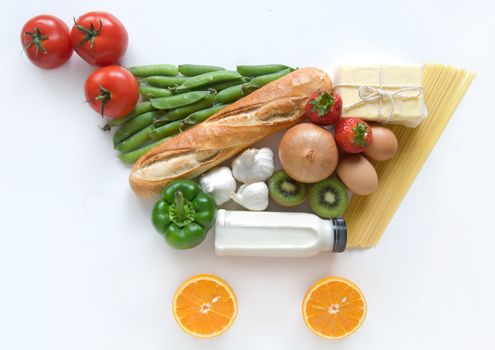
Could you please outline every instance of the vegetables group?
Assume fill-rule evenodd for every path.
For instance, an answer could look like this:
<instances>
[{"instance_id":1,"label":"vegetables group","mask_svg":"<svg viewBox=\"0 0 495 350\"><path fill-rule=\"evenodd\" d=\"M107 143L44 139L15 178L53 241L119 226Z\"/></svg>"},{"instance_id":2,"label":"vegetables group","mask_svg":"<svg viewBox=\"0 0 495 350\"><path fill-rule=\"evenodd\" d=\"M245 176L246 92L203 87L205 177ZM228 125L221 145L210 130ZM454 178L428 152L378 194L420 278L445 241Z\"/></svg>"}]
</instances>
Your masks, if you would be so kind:
<instances>
[{"instance_id":1,"label":"vegetables group","mask_svg":"<svg viewBox=\"0 0 495 350\"><path fill-rule=\"evenodd\" d=\"M267 185L263 182L256 182L254 183L241 185L236 193L231 193L231 199L240 205L249 210L256 211L260 211L264 210L268 207L269 203L268 196L269 198L269 191Z\"/></svg>"},{"instance_id":2,"label":"vegetables group","mask_svg":"<svg viewBox=\"0 0 495 350\"><path fill-rule=\"evenodd\" d=\"M237 184L229 167L217 167L202 175L199 181L201 187L203 191L209 194L214 198L217 205L221 205L230 200L231 193L235 192Z\"/></svg>"},{"instance_id":3,"label":"vegetables group","mask_svg":"<svg viewBox=\"0 0 495 350\"><path fill-rule=\"evenodd\" d=\"M21 30L21 43L29 59L40 68L49 69L61 66L71 57L73 50L83 59L91 65L102 66L117 64L120 59L126 52L128 43L128 35L126 29L116 17L106 12L89 12L75 19L71 31L65 23L57 17L49 15L39 15L29 20Z\"/></svg>"},{"instance_id":4,"label":"vegetables group","mask_svg":"<svg viewBox=\"0 0 495 350\"><path fill-rule=\"evenodd\" d=\"M274 167L273 160L273 152L268 148L255 149L253 148L245 151L235 159L232 164L232 171L227 167L216 167L201 176L200 181L201 188L207 193L211 194L215 198L216 204L221 205L231 199L238 204L249 210L257 211L264 210L268 207L268 199L269 191L267 186L264 181L272 175ZM236 180L243 183L236 192L237 185Z\"/></svg>"},{"instance_id":5,"label":"vegetables group","mask_svg":"<svg viewBox=\"0 0 495 350\"><path fill-rule=\"evenodd\" d=\"M227 167L216 167L201 176L200 181L201 188L207 193L211 194L215 198L216 204L221 205L231 199L235 202L248 210L257 211L265 210L268 206L269 189L265 182L272 174L274 169L273 158L273 152L268 148L255 149L253 148L245 151L235 159L232 164L232 171ZM237 185L236 180L243 183L236 192Z\"/></svg>"},{"instance_id":6,"label":"vegetables group","mask_svg":"<svg viewBox=\"0 0 495 350\"><path fill-rule=\"evenodd\" d=\"M112 14L105 12L89 12L74 20L74 24L71 31L71 39L74 49L79 56L91 65L102 66L116 64L125 53L128 45L128 35L126 30L122 23Z\"/></svg>"},{"instance_id":7,"label":"vegetables group","mask_svg":"<svg viewBox=\"0 0 495 350\"><path fill-rule=\"evenodd\" d=\"M266 180L273 174L274 168L273 152L270 148L264 147L265 148L257 149L253 148L245 151L232 161L232 172L235 179L243 183L247 183L247 184Z\"/></svg>"},{"instance_id":8,"label":"vegetables group","mask_svg":"<svg viewBox=\"0 0 495 350\"><path fill-rule=\"evenodd\" d=\"M297 181L305 183L312 183L320 181L331 175L335 169L337 165L339 157L333 135L328 131L321 127L308 123L303 123L293 127L286 132L280 141L279 150L279 156L282 166L289 176Z\"/></svg>"},{"instance_id":9,"label":"vegetables group","mask_svg":"<svg viewBox=\"0 0 495 350\"><path fill-rule=\"evenodd\" d=\"M36 65L41 68L49 69L58 67L64 64L71 56L73 51L68 27L64 22L55 16L47 15L39 15L29 20L23 27L21 33L21 43L25 51L28 58Z\"/></svg>"},{"instance_id":10,"label":"vegetables group","mask_svg":"<svg viewBox=\"0 0 495 350\"><path fill-rule=\"evenodd\" d=\"M225 70L217 70L215 71L209 72L191 77L183 82L182 84L177 87L177 91L186 91L206 86L217 83L234 80L242 77L238 72Z\"/></svg>"},{"instance_id":11,"label":"vegetables group","mask_svg":"<svg viewBox=\"0 0 495 350\"><path fill-rule=\"evenodd\" d=\"M120 118L125 116L131 112L135 107L139 97L138 85L136 80L132 74L121 66L106 66L95 71L86 79L85 88L86 100L94 110L100 113L111 118ZM134 127L133 131L138 127Z\"/></svg>"},{"instance_id":12,"label":"vegetables group","mask_svg":"<svg viewBox=\"0 0 495 350\"><path fill-rule=\"evenodd\" d=\"M159 233L163 235L168 244L175 249L187 249L195 247L203 241L208 231L212 226L214 222L216 211L216 206L214 200L207 194L203 192L198 184L191 180L178 180L169 184L163 191L162 198L155 204L152 214L152 221L154 226Z\"/></svg>"}]
</instances>

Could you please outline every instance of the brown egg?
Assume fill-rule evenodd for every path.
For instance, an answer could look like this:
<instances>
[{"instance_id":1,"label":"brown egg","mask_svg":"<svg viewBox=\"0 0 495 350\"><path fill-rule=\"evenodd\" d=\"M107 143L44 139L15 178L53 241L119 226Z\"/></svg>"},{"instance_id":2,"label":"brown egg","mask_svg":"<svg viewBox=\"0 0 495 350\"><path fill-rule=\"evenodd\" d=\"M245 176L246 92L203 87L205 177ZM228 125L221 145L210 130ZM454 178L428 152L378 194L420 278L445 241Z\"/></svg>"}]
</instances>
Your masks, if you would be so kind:
<instances>
[{"instance_id":1,"label":"brown egg","mask_svg":"<svg viewBox=\"0 0 495 350\"><path fill-rule=\"evenodd\" d=\"M371 143L364 152L364 154L373 160L378 161L383 161L387 160L391 158L397 153L398 147L398 141L394 133L389 129L385 127L376 125L371 126L372 131L373 139Z\"/></svg>"},{"instance_id":2,"label":"brown egg","mask_svg":"<svg viewBox=\"0 0 495 350\"><path fill-rule=\"evenodd\" d=\"M339 178L352 193L359 195L367 195L373 193L376 189L378 185L378 177L376 171L371 163L363 156L359 154L347 154L340 160L336 171Z\"/></svg>"}]
</instances>

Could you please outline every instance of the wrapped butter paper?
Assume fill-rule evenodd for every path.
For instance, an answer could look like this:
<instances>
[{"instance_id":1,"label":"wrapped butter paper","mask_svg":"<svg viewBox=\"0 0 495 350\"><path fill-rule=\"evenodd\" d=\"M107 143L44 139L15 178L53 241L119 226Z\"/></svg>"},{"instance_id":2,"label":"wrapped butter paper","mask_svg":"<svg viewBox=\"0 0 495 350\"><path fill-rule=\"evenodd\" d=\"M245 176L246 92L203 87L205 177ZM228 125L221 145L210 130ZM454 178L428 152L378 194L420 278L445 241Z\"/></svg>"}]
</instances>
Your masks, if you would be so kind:
<instances>
[{"instance_id":1,"label":"wrapped butter paper","mask_svg":"<svg viewBox=\"0 0 495 350\"><path fill-rule=\"evenodd\" d=\"M427 115L427 109L424 102L423 87L423 73L424 65L387 65L365 66L340 66L335 73L335 92L341 95L343 102L343 117L355 116L368 121L374 121L392 124L399 124L410 127L416 127Z\"/></svg>"}]
</instances>

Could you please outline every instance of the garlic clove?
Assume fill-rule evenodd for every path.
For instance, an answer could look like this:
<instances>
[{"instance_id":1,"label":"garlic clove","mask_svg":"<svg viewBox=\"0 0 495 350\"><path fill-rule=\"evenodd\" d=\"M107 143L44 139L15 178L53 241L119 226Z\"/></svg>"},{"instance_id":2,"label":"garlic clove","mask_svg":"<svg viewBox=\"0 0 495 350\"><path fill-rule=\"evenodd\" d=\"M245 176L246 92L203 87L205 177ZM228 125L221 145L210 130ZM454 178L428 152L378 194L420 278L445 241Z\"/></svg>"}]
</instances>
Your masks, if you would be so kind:
<instances>
[{"instance_id":1,"label":"garlic clove","mask_svg":"<svg viewBox=\"0 0 495 350\"><path fill-rule=\"evenodd\" d=\"M235 180L232 175L230 168L224 166L214 168L203 175L199 178L199 183L203 191L211 195L214 199L217 205L221 205L230 200L230 194L236 189L237 185Z\"/></svg>"},{"instance_id":2,"label":"garlic clove","mask_svg":"<svg viewBox=\"0 0 495 350\"><path fill-rule=\"evenodd\" d=\"M269 195L269 191L267 185L263 182L257 182L250 184L245 184L240 186L237 192L232 192L230 195L231 199L245 208L249 210L256 211L260 211L264 210L268 207L269 201L268 199Z\"/></svg>"},{"instance_id":3,"label":"garlic clove","mask_svg":"<svg viewBox=\"0 0 495 350\"><path fill-rule=\"evenodd\" d=\"M249 184L252 183L265 181L273 174L274 168L274 154L270 148L265 147L260 149L249 149L240 154L232 163L232 173L235 179L243 183Z\"/></svg>"}]
</instances>

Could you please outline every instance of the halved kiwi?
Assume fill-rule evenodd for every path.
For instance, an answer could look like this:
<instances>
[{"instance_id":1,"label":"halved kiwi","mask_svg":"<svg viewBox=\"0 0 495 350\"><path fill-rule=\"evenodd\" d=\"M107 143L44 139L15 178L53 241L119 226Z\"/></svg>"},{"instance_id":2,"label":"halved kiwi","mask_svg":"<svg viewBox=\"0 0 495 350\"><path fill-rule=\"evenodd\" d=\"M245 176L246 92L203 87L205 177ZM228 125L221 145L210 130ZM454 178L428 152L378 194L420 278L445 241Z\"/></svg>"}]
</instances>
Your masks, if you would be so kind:
<instances>
[{"instance_id":1,"label":"halved kiwi","mask_svg":"<svg viewBox=\"0 0 495 350\"><path fill-rule=\"evenodd\" d=\"M285 171L281 170L275 172L268 181L269 192L271 197L273 201L282 206L290 207L299 205L304 201L307 195L308 190L307 185L296 181L289 177Z\"/></svg>"},{"instance_id":2,"label":"halved kiwi","mask_svg":"<svg viewBox=\"0 0 495 350\"><path fill-rule=\"evenodd\" d=\"M310 205L313 211L318 215L324 218L334 218L343 216L348 204L348 197L347 190L341 181L336 178L329 178L313 185L310 191Z\"/></svg>"}]
</instances>

